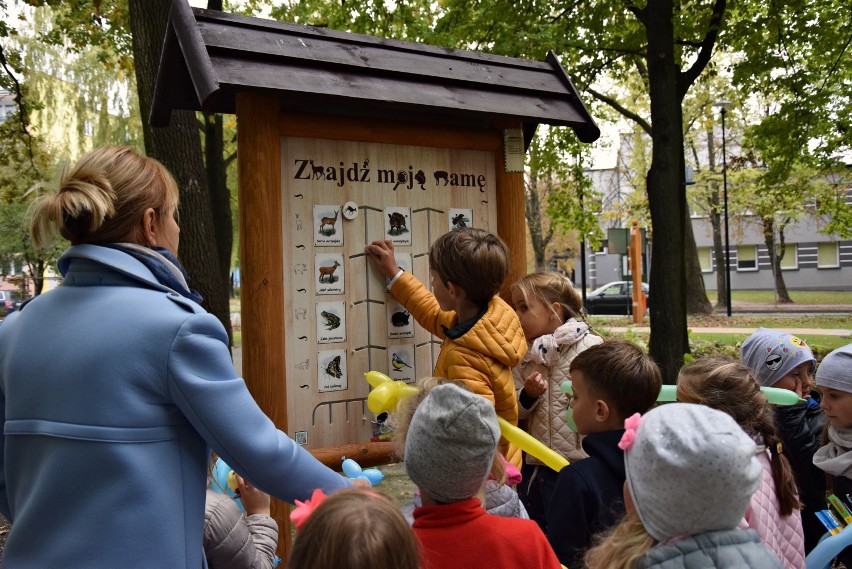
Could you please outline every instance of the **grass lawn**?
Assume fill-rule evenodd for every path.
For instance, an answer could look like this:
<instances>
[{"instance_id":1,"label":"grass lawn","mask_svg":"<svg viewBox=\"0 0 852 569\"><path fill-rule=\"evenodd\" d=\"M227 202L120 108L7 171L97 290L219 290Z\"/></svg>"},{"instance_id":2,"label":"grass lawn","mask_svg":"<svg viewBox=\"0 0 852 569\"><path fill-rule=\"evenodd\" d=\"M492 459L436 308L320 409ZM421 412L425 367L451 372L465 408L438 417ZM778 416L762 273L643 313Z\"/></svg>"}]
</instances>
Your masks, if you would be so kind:
<instances>
[{"instance_id":1,"label":"grass lawn","mask_svg":"<svg viewBox=\"0 0 852 569\"><path fill-rule=\"evenodd\" d=\"M794 302L800 304L823 304L827 305L842 304L852 304L852 291L789 291L789 295ZM740 302L773 304L776 298L774 291L731 291L732 302ZM711 298L715 298L715 292L711 292L707 295Z\"/></svg>"},{"instance_id":2,"label":"grass lawn","mask_svg":"<svg viewBox=\"0 0 852 569\"><path fill-rule=\"evenodd\" d=\"M729 318L722 314L716 314L704 316L688 316L688 326L696 327L755 328L759 327L782 328L852 329L852 314L824 314L820 315L780 313L772 315L750 316L734 314ZM611 317L591 316L588 320L593 327L600 329L608 327L620 327L633 325L632 319L628 317ZM648 326L649 322L647 318L642 325Z\"/></svg>"}]
</instances>

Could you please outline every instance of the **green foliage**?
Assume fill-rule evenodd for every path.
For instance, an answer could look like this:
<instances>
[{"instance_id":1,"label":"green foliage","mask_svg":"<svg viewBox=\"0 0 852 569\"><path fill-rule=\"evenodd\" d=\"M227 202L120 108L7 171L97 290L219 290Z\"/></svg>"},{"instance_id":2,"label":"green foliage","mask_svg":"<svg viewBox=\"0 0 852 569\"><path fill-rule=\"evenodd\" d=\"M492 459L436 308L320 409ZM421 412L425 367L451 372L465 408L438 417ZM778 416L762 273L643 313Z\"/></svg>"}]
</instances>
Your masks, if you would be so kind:
<instances>
[{"instance_id":1,"label":"green foliage","mask_svg":"<svg viewBox=\"0 0 852 569\"><path fill-rule=\"evenodd\" d=\"M59 245L47 250L38 250L33 247L29 235L27 212L32 201L39 195L41 186L46 182L45 173L53 170L52 158L45 150L41 140L36 137L31 138L22 136L13 120L0 123L0 259L6 267L11 260L23 261L28 267L30 273L39 277L46 264L55 262L64 247Z\"/></svg>"}]
</instances>

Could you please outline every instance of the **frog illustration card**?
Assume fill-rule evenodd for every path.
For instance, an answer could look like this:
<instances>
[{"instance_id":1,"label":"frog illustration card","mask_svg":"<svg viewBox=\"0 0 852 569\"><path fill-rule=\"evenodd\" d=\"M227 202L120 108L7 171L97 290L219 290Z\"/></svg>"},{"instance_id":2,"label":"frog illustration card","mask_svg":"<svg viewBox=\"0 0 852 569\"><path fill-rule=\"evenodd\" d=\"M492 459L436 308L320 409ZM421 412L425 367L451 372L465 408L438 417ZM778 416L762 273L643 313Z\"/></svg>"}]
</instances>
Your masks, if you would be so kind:
<instances>
[{"instance_id":1,"label":"frog illustration card","mask_svg":"<svg viewBox=\"0 0 852 569\"><path fill-rule=\"evenodd\" d=\"M415 381L414 356L415 351L413 344L388 345L388 362L389 376L394 380L401 380L411 384Z\"/></svg>"},{"instance_id":2,"label":"frog illustration card","mask_svg":"<svg viewBox=\"0 0 852 569\"><path fill-rule=\"evenodd\" d=\"M338 350L327 350L317 352L318 372L318 392L324 392L346 390L348 387L348 379L346 365L346 350L340 349Z\"/></svg>"},{"instance_id":3,"label":"frog illustration card","mask_svg":"<svg viewBox=\"0 0 852 569\"><path fill-rule=\"evenodd\" d=\"M400 338L410 338L414 337L414 320L406 309L400 304L393 300L386 302L388 323L387 327L389 339Z\"/></svg>"},{"instance_id":4,"label":"frog illustration card","mask_svg":"<svg viewBox=\"0 0 852 569\"><path fill-rule=\"evenodd\" d=\"M341 301L334 302L320 302L316 303L316 332L317 342L321 344L328 343L346 342L345 302Z\"/></svg>"}]
</instances>

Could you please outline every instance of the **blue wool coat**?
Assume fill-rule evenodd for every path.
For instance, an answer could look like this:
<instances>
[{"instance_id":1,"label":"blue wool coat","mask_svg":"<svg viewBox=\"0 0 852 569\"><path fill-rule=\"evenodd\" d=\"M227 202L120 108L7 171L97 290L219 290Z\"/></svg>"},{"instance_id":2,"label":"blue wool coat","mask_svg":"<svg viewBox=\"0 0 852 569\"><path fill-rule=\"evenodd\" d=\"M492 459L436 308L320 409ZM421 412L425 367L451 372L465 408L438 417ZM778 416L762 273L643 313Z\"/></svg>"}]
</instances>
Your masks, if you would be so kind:
<instances>
[{"instance_id":1,"label":"blue wool coat","mask_svg":"<svg viewBox=\"0 0 852 569\"><path fill-rule=\"evenodd\" d=\"M67 250L58 263L65 278L61 286L30 301L0 324L0 384L4 430L0 451L0 511L13 522L4 553L3 568L193 568L206 567L202 546L206 481L210 447L254 485L283 500L307 499L318 486L329 492L351 485L349 481L321 464L276 427L257 406L233 367L223 325L199 306L158 283L149 270L124 252L94 245L78 245Z\"/></svg>"}]
</instances>

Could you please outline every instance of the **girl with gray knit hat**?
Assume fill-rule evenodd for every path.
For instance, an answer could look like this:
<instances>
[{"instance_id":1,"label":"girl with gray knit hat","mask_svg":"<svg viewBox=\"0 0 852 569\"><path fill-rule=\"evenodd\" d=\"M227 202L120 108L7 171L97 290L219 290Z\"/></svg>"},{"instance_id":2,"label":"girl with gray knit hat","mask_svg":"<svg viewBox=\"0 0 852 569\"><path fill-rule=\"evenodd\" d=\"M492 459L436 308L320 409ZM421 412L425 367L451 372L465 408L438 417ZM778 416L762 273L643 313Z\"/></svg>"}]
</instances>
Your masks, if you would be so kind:
<instances>
[{"instance_id":1,"label":"girl with gray knit hat","mask_svg":"<svg viewBox=\"0 0 852 569\"><path fill-rule=\"evenodd\" d=\"M627 513L620 523L587 552L585 562L588 569L712 568L743 569L758 567L765 569L782 568L781 562L761 543L755 531L737 529L761 478L762 468L755 457L755 444L728 414L702 405L674 403L658 407L641 416L637 413L625 421L625 433L619 446L624 450L626 475L624 498Z\"/></svg>"},{"instance_id":2,"label":"girl with gray knit hat","mask_svg":"<svg viewBox=\"0 0 852 569\"><path fill-rule=\"evenodd\" d=\"M826 474L828 489L834 493L848 508L852 509L852 343L833 351L824 357L816 373L816 383L822 393L821 406L828 420L827 441L813 456L813 463ZM848 567L852 567L852 553L847 548L837 558Z\"/></svg>"}]
</instances>

